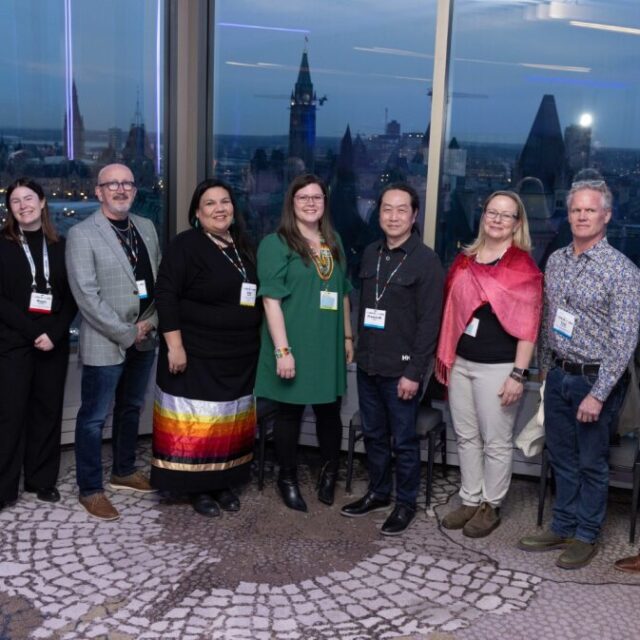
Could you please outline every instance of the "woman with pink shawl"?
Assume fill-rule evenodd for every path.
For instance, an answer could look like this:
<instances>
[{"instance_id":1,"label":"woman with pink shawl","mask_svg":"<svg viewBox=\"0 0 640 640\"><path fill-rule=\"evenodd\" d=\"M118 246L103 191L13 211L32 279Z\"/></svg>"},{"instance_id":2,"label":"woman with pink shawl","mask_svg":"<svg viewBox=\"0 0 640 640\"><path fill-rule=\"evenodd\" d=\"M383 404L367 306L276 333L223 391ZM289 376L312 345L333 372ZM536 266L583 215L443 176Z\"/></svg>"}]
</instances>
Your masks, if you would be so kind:
<instances>
[{"instance_id":1,"label":"woman with pink shawl","mask_svg":"<svg viewBox=\"0 0 640 640\"><path fill-rule=\"evenodd\" d=\"M518 195L509 191L496 191L485 201L477 239L457 256L447 276L445 287L445 305L436 359L436 377L448 387L450 409L456 436L461 475L461 506L447 514L441 522L446 529L462 529L465 536L478 538L489 535L500 523L500 506L509 488L512 465L512 436L517 410L524 388L541 320L543 276L530 255L531 243L525 208Z\"/></svg>"}]
</instances>

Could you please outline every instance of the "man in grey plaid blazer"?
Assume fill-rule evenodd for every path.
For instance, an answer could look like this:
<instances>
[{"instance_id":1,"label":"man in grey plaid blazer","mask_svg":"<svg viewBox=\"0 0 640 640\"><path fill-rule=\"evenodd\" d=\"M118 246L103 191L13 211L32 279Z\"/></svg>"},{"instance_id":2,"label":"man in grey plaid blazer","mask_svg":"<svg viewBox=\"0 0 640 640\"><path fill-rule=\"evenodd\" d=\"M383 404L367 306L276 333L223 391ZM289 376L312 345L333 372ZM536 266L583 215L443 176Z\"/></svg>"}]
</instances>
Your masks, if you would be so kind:
<instances>
[{"instance_id":1,"label":"man in grey plaid blazer","mask_svg":"<svg viewBox=\"0 0 640 640\"><path fill-rule=\"evenodd\" d=\"M81 405L76 421L75 447L80 503L91 516L106 520L116 520L120 515L105 495L103 487L101 450L103 428L113 401L113 460L110 488L147 492L152 490L147 478L135 468L135 456L140 414L155 353L157 319L153 295L160 255L157 235L152 221L129 213L136 191L133 173L124 165L112 163L99 172L96 194L101 204L100 208L84 221L71 228L67 238L66 259L70 286L82 317L80 332L80 355L83 365L81 389Z\"/></svg>"}]
</instances>

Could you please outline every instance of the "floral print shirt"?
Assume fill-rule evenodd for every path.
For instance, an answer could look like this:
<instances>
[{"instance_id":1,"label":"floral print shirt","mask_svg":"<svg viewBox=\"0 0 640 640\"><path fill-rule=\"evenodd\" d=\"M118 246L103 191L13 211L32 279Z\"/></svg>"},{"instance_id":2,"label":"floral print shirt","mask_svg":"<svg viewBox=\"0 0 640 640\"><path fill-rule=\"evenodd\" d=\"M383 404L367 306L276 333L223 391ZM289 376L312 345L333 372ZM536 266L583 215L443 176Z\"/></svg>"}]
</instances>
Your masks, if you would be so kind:
<instances>
[{"instance_id":1,"label":"floral print shirt","mask_svg":"<svg viewBox=\"0 0 640 640\"><path fill-rule=\"evenodd\" d=\"M540 341L540 363L542 371L549 371L555 357L582 364L599 362L600 368L590 394L603 403L628 366L637 344L640 321L640 271L625 255L613 248L604 237L595 246L576 256L572 244L553 253L549 258L545 272L545 300ZM570 337L553 329L559 308L572 315L576 320Z\"/></svg>"}]
</instances>

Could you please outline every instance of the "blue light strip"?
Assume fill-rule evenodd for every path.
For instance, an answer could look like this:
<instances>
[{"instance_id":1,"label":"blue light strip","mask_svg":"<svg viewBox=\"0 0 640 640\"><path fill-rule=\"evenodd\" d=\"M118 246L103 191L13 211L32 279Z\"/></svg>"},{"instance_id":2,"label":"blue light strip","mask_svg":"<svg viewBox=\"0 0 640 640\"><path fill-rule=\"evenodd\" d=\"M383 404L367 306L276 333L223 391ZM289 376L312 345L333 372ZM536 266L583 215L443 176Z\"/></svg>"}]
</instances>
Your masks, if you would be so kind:
<instances>
[{"instance_id":1,"label":"blue light strip","mask_svg":"<svg viewBox=\"0 0 640 640\"><path fill-rule=\"evenodd\" d=\"M74 122L73 99L73 70L72 45L71 0L64 0L65 26L65 86L66 118L67 126L66 134L67 154L69 159L73 160L75 156L74 145Z\"/></svg>"}]
</instances>

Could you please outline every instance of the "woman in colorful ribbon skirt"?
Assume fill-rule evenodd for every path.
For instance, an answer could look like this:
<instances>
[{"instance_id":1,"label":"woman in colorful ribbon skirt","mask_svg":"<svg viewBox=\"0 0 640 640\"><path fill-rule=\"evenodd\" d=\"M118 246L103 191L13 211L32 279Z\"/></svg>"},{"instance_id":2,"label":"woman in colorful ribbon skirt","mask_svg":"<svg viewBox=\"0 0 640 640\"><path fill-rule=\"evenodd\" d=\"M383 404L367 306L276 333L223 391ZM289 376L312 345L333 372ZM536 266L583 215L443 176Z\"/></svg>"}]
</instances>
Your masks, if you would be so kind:
<instances>
[{"instance_id":1,"label":"woman in colorful ribbon skirt","mask_svg":"<svg viewBox=\"0 0 640 640\"><path fill-rule=\"evenodd\" d=\"M512 440L513 430L541 320L543 278L530 253L531 243L525 207L517 194L509 191L496 191L484 203L477 239L458 255L450 269L445 284L445 302L436 360L436 377L448 387L450 411L456 436L461 475L461 506L445 515L441 524L448 529L462 529L464 536L479 538L489 535L500 523L500 506L510 486L513 447Z\"/></svg>"},{"instance_id":2,"label":"woman in colorful ribbon skirt","mask_svg":"<svg viewBox=\"0 0 640 640\"><path fill-rule=\"evenodd\" d=\"M206 179L195 188L189 210L189 222L193 228L175 236L163 258L156 285L156 300L162 336L158 364L153 430L152 486L162 491L189 495L195 512L208 517L220 516L221 511L238 511L241 503L233 488L247 481L253 454L256 424L256 411L253 391L258 353L261 306L257 301L257 279L255 258L232 189L219 179Z\"/></svg>"},{"instance_id":3,"label":"woman in colorful ribbon skirt","mask_svg":"<svg viewBox=\"0 0 640 640\"><path fill-rule=\"evenodd\" d=\"M316 418L316 430L321 458L321 470L317 487L318 499L329 506L333 503L342 434L340 403L346 387L346 365L353 359L353 337L350 324L349 293L351 286L346 276L346 261L341 242L330 222L326 185L313 174L303 174L292 181L285 196L278 232L264 237L258 251L258 269L265 316L256 384L256 395L276 401L278 406L274 429L274 443L279 466L278 487L285 505L293 510L308 511L299 489L297 470L297 449L302 417L306 405L312 405Z\"/></svg>"}]
</instances>

